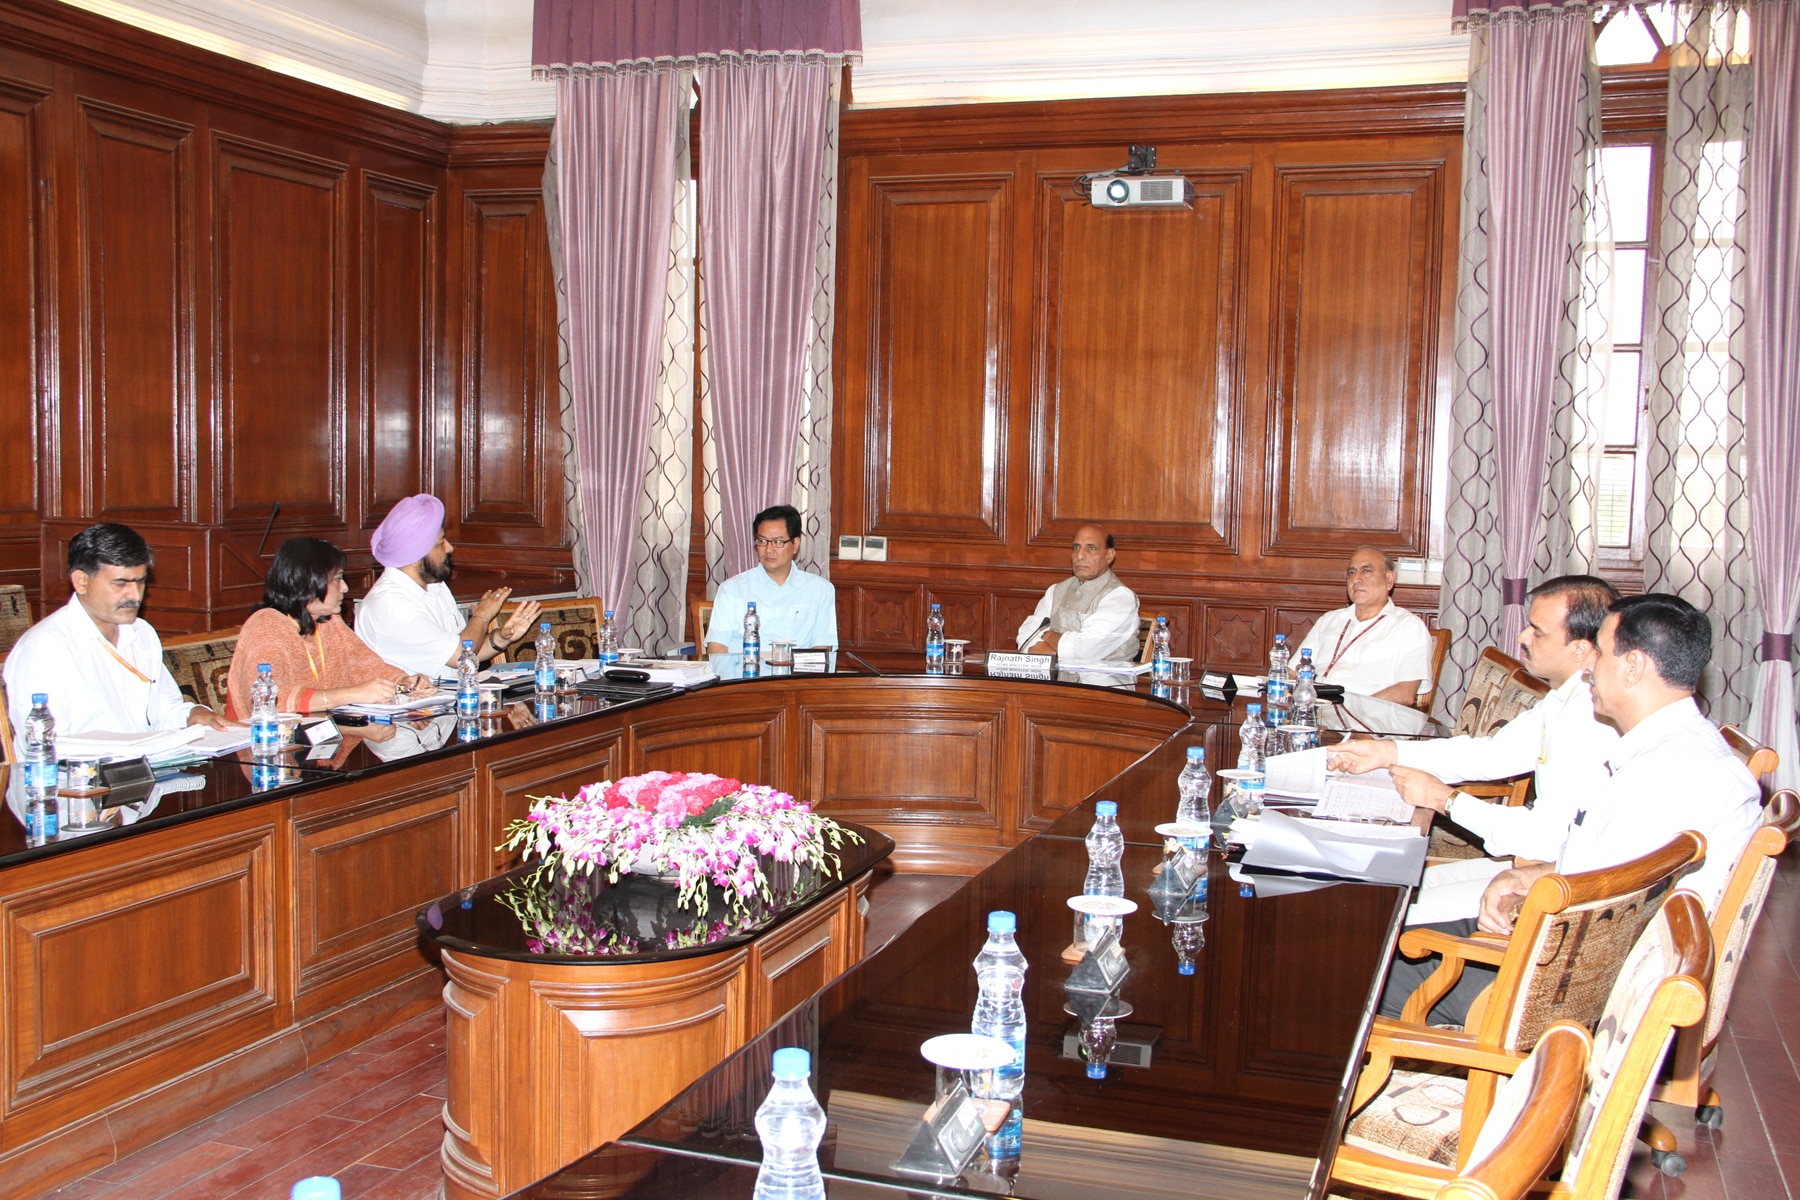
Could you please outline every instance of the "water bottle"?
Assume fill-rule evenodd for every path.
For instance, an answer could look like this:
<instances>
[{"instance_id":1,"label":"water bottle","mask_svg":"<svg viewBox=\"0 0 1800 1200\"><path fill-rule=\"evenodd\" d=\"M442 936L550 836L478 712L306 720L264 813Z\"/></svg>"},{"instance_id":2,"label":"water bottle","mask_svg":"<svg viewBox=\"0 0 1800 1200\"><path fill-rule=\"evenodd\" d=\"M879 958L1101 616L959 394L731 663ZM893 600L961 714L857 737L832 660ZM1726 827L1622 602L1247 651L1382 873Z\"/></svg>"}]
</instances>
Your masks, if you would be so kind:
<instances>
[{"instance_id":1,"label":"water bottle","mask_svg":"<svg viewBox=\"0 0 1800 1200\"><path fill-rule=\"evenodd\" d=\"M556 640L549 621L540 622L539 631L534 643L534 678L535 690L541 694L553 694L556 686Z\"/></svg>"},{"instance_id":2,"label":"water bottle","mask_svg":"<svg viewBox=\"0 0 1800 1200\"><path fill-rule=\"evenodd\" d=\"M1292 722L1301 725L1316 727L1317 707L1316 672L1310 648L1302 648L1300 655L1292 697Z\"/></svg>"},{"instance_id":3,"label":"water bottle","mask_svg":"<svg viewBox=\"0 0 1800 1200\"><path fill-rule=\"evenodd\" d=\"M1115 801L1103 800L1095 804L1096 820L1086 837L1089 865L1083 889L1085 895L1124 896L1124 877L1121 863L1124 847L1124 836L1116 821L1117 805Z\"/></svg>"},{"instance_id":4,"label":"water bottle","mask_svg":"<svg viewBox=\"0 0 1800 1200\"><path fill-rule=\"evenodd\" d=\"M1260 705L1252 703L1246 705L1246 718L1240 729L1240 748L1237 763L1238 770L1264 771L1263 747L1264 743L1264 727Z\"/></svg>"},{"instance_id":5,"label":"water bottle","mask_svg":"<svg viewBox=\"0 0 1800 1200\"><path fill-rule=\"evenodd\" d=\"M33 840L55 838L60 830L58 762L55 740L55 723L48 706L47 693L33 693L31 709L24 724L22 766L25 784L27 837Z\"/></svg>"},{"instance_id":6,"label":"water bottle","mask_svg":"<svg viewBox=\"0 0 1800 1200\"><path fill-rule=\"evenodd\" d=\"M606 610L599 628L598 645L598 659L602 668L614 665L619 661L619 638L613 611Z\"/></svg>"},{"instance_id":7,"label":"water bottle","mask_svg":"<svg viewBox=\"0 0 1800 1200\"><path fill-rule=\"evenodd\" d=\"M1289 671L1290 654L1285 634L1277 634L1269 655L1269 670L1265 687L1265 725L1275 727L1289 722L1290 716L1292 677Z\"/></svg>"},{"instance_id":8,"label":"water bottle","mask_svg":"<svg viewBox=\"0 0 1800 1200\"><path fill-rule=\"evenodd\" d=\"M760 657L760 619L757 613L755 602L748 602L743 625L742 656L743 663L742 672L746 678L758 674Z\"/></svg>"},{"instance_id":9,"label":"water bottle","mask_svg":"<svg viewBox=\"0 0 1800 1200\"><path fill-rule=\"evenodd\" d=\"M1171 933L1171 942L1177 956L1178 975L1193 976L1196 972L1196 962L1198 954L1205 944L1203 923L1197 921L1175 923Z\"/></svg>"},{"instance_id":10,"label":"water bottle","mask_svg":"<svg viewBox=\"0 0 1800 1200\"><path fill-rule=\"evenodd\" d=\"M473 640L463 639L458 660L457 675L456 713L460 717L476 717L479 711L478 662Z\"/></svg>"},{"instance_id":11,"label":"water bottle","mask_svg":"<svg viewBox=\"0 0 1800 1200\"><path fill-rule=\"evenodd\" d=\"M988 939L974 961L979 993L970 1029L976 1034L996 1038L1012 1046L1016 1056L1011 1064L994 1071L992 1089L984 1098L1017 1100L1023 1091L1026 1032L1026 1013L1022 993L1027 963L1016 943L1016 914L1001 909L988 913Z\"/></svg>"},{"instance_id":12,"label":"water bottle","mask_svg":"<svg viewBox=\"0 0 1800 1200\"><path fill-rule=\"evenodd\" d=\"M1210 794L1213 781L1205 765L1205 751L1203 746L1190 746L1187 750L1187 761L1178 778L1179 798L1176 821L1206 826L1210 825ZM1206 849L1210 836L1182 838L1183 845L1197 851Z\"/></svg>"},{"instance_id":13,"label":"water bottle","mask_svg":"<svg viewBox=\"0 0 1800 1200\"><path fill-rule=\"evenodd\" d=\"M339 1183L334 1177L314 1176L296 1182L291 1189L290 1200L341 1200L341 1188Z\"/></svg>"},{"instance_id":14,"label":"water bottle","mask_svg":"<svg viewBox=\"0 0 1800 1200\"><path fill-rule=\"evenodd\" d=\"M456 729L456 736L459 743L467 743L479 740L480 736L480 723L477 717L458 717Z\"/></svg>"},{"instance_id":15,"label":"water bottle","mask_svg":"<svg viewBox=\"0 0 1800 1200\"><path fill-rule=\"evenodd\" d=\"M754 1118L761 1143L762 1158L753 1193L754 1200L825 1200L825 1187L816 1152L826 1128L826 1117L809 1087L810 1053L802 1048L788 1047L775 1050L772 1064L774 1083Z\"/></svg>"},{"instance_id":16,"label":"water bottle","mask_svg":"<svg viewBox=\"0 0 1800 1200\"><path fill-rule=\"evenodd\" d=\"M1080 1043L1086 1063L1086 1076L1091 1079L1106 1079L1108 1062L1117 1040L1116 1020L1103 1015L1097 1017L1081 1030Z\"/></svg>"},{"instance_id":17,"label":"water bottle","mask_svg":"<svg viewBox=\"0 0 1800 1200\"><path fill-rule=\"evenodd\" d=\"M942 673L945 657L944 620L940 603L932 602L927 619L925 648L926 668L928 673Z\"/></svg>"},{"instance_id":18,"label":"water bottle","mask_svg":"<svg viewBox=\"0 0 1800 1200\"><path fill-rule=\"evenodd\" d=\"M278 718L278 689L272 674L272 665L265 663L257 665L257 673L250 690L251 708L251 748L255 757L270 757L278 754L281 748L281 739Z\"/></svg>"},{"instance_id":19,"label":"water bottle","mask_svg":"<svg viewBox=\"0 0 1800 1200\"><path fill-rule=\"evenodd\" d=\"M1168 618L1164 615L1158 615L1152 634L1152 644L1151 657L1153 682L1166 684L1171 681L1173 671L1171 653L1171 644Z\"/></svg>"}]
</instances>

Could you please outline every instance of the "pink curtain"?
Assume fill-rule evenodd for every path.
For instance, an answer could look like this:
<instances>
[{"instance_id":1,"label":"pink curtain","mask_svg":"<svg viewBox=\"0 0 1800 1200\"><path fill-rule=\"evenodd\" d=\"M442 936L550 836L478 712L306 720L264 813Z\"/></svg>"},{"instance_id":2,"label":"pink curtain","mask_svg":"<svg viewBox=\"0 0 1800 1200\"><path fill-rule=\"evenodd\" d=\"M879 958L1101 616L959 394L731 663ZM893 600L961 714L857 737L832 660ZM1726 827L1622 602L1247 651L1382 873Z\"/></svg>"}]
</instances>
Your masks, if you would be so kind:
<instances>
[{"instance_id":1,"label":"pink curtain","mask_svg":"<svg viewBox=\"0 0 1800 1200\"><path fill-rule=\"evenodd\" d=\"M1790 3L1763 3L1753 8L1752 47L1754 91L1747 151L1748 276L1745 429L1751 556L1764 631L1749 723L1751 732L1781 755L1777 786L1794 786L1800 779L1800 748L1796 738L1792 639L1800 604L1800 516L1794 498L1800 487L1800 145L1800 15Z\"/></svg>"},{"instance_id":2,"label":"pink curtain","mask_svg":"<svg viewBox=\"0 0 1800 1200\"><path fill-rule=\"evenodd\" d=\"M571 404L575 420L580 518L594 586L625 623L633 606L631 562L664 341L664 303L668 287L673 191L687 113L685 79L680 71L630 71L562 77L558 83L556 141L559 232L567 296Z\"/></svg>"},{"instance_id":3,"label":"pink curtain","mask_svg":"<svg viewBox=\"0 0 1800 1200\"><path fill-rule=\"evenodd\" d=\"M811 52L837 56L861 50L860 0L536 0L533 30L533 61L541 74L601 65L708 62L724 56L756 57L761 55Z\"/></svg>"},{"instance_id":4,"label":"pink curtain","mask_svg":"<svg viewBox=\"0 0 1800 1200\"><path fill-rule=\"evenodd\" d=\"M1489 237L1497 507L1496 518L1502 555L1503 646L1512 646L1522 626L1527 579L1542 535L1541 499L1550 426L1550 408L1566 282L1571 173L1579 132L1579 99L1592 27L1585 5L1495 16L1491 19L1487 145L1492 226Z\"/></svg>"},{"instance_id":5,"label":"pink curtain","mask_svg":"<svg viewBox=\"0 0 1800 1200\"><path fill-rule=\"evenodd\" d=\"M696 70L701 96L700 242L708 368L715 426L726 575L754 565L749 524L756 511L794 497L795 446L812 316L822 169L837 61L787 58L765 63L722 62Z\"/></svg>"}]
</instances>

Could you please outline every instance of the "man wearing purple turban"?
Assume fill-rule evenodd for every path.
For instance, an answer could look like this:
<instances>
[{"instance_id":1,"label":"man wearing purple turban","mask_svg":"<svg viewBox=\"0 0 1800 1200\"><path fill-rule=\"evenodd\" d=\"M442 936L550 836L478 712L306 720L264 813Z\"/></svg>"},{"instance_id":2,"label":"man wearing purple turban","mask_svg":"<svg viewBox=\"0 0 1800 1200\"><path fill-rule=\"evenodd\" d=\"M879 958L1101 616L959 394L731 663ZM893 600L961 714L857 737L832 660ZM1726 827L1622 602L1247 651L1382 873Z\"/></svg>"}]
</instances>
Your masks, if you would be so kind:
<instances>
[{"instance_id":1,"label":"man wearing purple turban","mask_svg":"<svg viewBox=\"0 0 1800 1200\"><path fill-rule=\"evenodd\" d=\"M511 588L496 588L483 594L465 623L448 584L453 574L453 547L444 534L444 504L432 495L418 494L397 502L376 531L370 545L373 556L387 569L355 609L355 632L383 659L408 671L434 678L452 674L464 639L474 641L480 661L489 660L532 630L541 606L533 600L522 603L497 631L490 627L511 593Z\"/></svg>"}]
</instances>

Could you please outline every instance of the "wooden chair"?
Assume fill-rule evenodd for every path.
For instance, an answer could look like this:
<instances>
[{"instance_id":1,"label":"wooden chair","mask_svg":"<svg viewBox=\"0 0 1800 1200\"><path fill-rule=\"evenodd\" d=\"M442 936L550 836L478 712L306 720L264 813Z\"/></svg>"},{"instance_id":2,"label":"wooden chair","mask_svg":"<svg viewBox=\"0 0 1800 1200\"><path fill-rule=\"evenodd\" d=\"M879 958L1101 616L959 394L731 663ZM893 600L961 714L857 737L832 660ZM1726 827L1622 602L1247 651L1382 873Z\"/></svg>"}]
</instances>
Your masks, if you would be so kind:
<instances>
[{"instance_id":1,"label":"wooden chair","mask_svg":"<svg viewBox=\"0 0 1800 1200\"><path fill-rule=\"evenodd\" d=\"M1420 711L1429 714L1435 700L1443 664L1446 659L1451 642L1450 630L1440 628L1431 631L1433 646L1429 675L1422 684L1411 706Z\"/></svg>"},{"instance_id":2,"label":"wooden chair","mask_svg":"<svg viewBox=\"0 0 1800 1200\"><path fill-rule=\"evenodd\" d=\"M1452 735L1486 736L1492 732L1492 726L1484 722L1484 717L1491 719L1494 701L1509 679L1522 670L1522 664L1492 646L1483 650L1472 670L1461 703L1459 713L1451 728Z\"/></svg>"},{"instance_id":3,"label":"wooden chair","mask_svg":"<svg viewBox=\"0 0 1800 1200\"><path fill-rule=\"evenodd\" d=\"M223 629L172 635L163 640L163 659L180 690L189 703L203 705L221 714L226 711L228 695L228 674L241 626L234 626Z\"/></svg>"},{"instance_id":4,"label":"wooden chair","mask_svg":"<svg viewBox=\"0 0 1800 1200\"><path fill-rule=\"evenodd\" d=\"M1429 1027L1429 1013L1459 980L1468 962L1498 967L1496 980L1470 1010L1464 1032L1472 1048L1490 1056L1469 1072L1461 1103L1445 1122L1406 1131L1420 1158L1449 1170L1463 1165L1492 1104L1499 1073L1492 1063L1523 1060L1549 1025L1561 1019L1592 1027L1629 953L1681 875L1704 859L1704 838L1685 830L1660 850L1604 871L1540 877L1523 902L1510 939L1481 933L1461 938L1424 926L1403 933L1399 951L1410 958L1438 952L1442 962L1409 999L1399 1020L1376 1018L1368 1062L1357 1082L1345 1144L1381 1145L1393 1137L1392 1102L1377 1110L1370 1100L1436 1084L1437 1077L1395 1069L1395 1059L1418 1056L1398 1053L1391 1047L1442 1033Z\"/></svg>"},{"instance_id":5,"label":"wooden chair","mask_svg":"<svg viewBox=\"0 0 1800 1200\"><path fill-rule=\"evenodd\" d=\"M1489 646L1478 660L1457 725L1459 734L1482 737L1491 736L1498 728L1537 704L1550 689L1548 684L1527 672L1519 662ZM1483 856L1484 850L1444 817L1434 818L1428 857L1436 861L1450 861ZM1471 796L1500 800L1511 807L1525 804L1534 782L1530 772L1507 780L1464 782L1457 789Z\"/></svg>"},{"instance_id":6,"label":"wooden chair","mask_svg":"<svg viewBox=\"0 0 1800 1200\"><path fill-rule=\"evenodd\" d=\"M538 621L550 621L556 641L558 658L576 660L597 658L599 628L605 601L600 596L540 600L542 608ZM513 662L536 661L535 641L537 634L534 630L528 632L506 652L505 659ZM509 602L495 620L502 623L518 606L518 602Z\"/></svg>"},{"instance_id":7,"label":"wooden chair","mask_svg":"<svg viewBox=\"0 0 1800 1200\"><path fill-rule=\"evenodd\" d=\"M1140 609L1138 633L1139 657L1137 661L1141 663L1151 662L1153 648L1151 635L1155 626L1156 618L1163 614L1148 610Z\"/></svg>"},{"instance_id":8,"label":"wooden chair","mask_svg":"<svg viewBox=\"0 0 1800 1200\"><path fill-rule=\"evenodd\" d=\"M1675 893L1624 952L1597 1019L1582 1100L1558 1179L1533 1191L1585 1200L1607 1200L1618 1195L1636 1129L1649 1098L1655 1073L1672 1031L1700 1021L1711 971L1711 944L1699 898L1686 891ZM1457 1165L1399 1150L1355 1144L1347 1133L1330 1171L1335 1182L1411 1196L1491 1196L1498 1193L1474 1189L1466 1178L1461 1192L1441 1190L1461 1171L1466 1171L1479 1138L1471 1136L1450 1151ZM1485 1048L1469 1033L1419 1027L1389 1026L1371 1034L1371 1053L1465 1069L1471 1080L1481 1072L1515 1073L1526 1059ZM1417 1112L1435 1104L1453 1111L1458 1101L1447 1076L1423 1074L1434 1094L1413 1082L1386 1090L1383 1103L1412 1104Z\"/></svg>"},{"instance_id":9,"label":"wooden chair","mask_svg":"<svg viewBox=\"0 0 1800 1200\"><path fill-rule=\"evenodd\" d=\"M1586 1090L1586 1072L1592 1048L1592 1037L1586 1029L1571 1022L1560 1022L1550 1028L1503 1089L1472 1150L1468 1166L1434 1193L1434 1200L1522 1200L1562 1154Z\"/></svg>"},{"instance_id":10,"label":"wooden chair","mask_svg":"<svg viewBox=\"0 0 1800 1200\"><path fill-rule=\"evenodd\" d=\"M1800 831L1800 799L1792 789L1776 793L1765 807L1763 827L1757 831L1736 864L1710 924L1716 960L1704 1021L1679 1032L1665 1068L1665 1079L1657 1084L1653 1098L1695 1110L1696 1123L1716 1129L1723 1123L1722 1099L1711 1085L1715 1064L1715 1051L1747 947L1766 900L1779 857ZM1639 1136L1650 1145L1654 1162L1665 1174L1679 1175L1686 1165L1677 1150L1673 1133L1657 1120L1647 1119Z\"/></svg>"},{"instance_id":11,"label":"wooden chair","mask_svg":"<svg viewBox=\"0 0 1800 1200\"><path fill-rule=\"evenodd\" d=\"M0 660L2 660L33 623L25 589L22 584L0 585Z\"/></svg>"},{"instance_id":12,"label":"wooden chair","mask_svg":"<svg viewBox=\"0 0 1800 1200\"><path fill-rule=\"evenodd\" d=\"M706 599L699 599L690 602L691 622L691 638L694 644L697 658L703 658L705 654L706 636L714 607L713 601Z\"/></svg>"},{"instance_id":13,"label":"wooden chair","mask_svg":"<svg viewBox=\"0 0 1800 1200\"><path fill-rule=\"evenodd\" d=\"M1770 777L1779 765L1778 753L1772 748L1756 742L1734 725L1720 726L1720 731L1728 745L1756 778L1767 796Z\"/></svg>"}]
</instances>

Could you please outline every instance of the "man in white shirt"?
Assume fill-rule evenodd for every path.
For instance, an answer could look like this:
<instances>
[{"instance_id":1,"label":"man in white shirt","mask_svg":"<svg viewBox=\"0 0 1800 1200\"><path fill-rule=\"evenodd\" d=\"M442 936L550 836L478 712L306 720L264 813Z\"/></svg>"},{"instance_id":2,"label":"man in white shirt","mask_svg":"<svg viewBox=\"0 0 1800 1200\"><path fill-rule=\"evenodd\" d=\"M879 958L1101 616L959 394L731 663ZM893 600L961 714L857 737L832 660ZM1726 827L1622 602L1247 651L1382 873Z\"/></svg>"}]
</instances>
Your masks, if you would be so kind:
<instances>
[{"instance_id":1,"label":"man in white shirt","mask_svg":"<svg viewBox=\"0 0 1800 1200\"><path fill-rule=\"evenodd\" d=\"M1518 639L1524 667L1553 688L1538 704L1488 736L1406 741L1360 739L1332 748L1331 768L1356 773L1389 766L1404 800L1437 811L1481 838L1488 856L1429 867L1407 923L1420 924L1475 917L1485 885L1515 858L1549 862L1559 853L1576 806L1603 779L1603 764L1619 739L1616 728L1596 720L1585 674L1595 662L1598 628L1618 596L1611 585L1595 576L1573 575L1549 579L1530 591L1526 625ZM1507 778L1530 772L1535 776L1535 807L1512 807L1469 796L1447 785L1463 781Z\"/></svg>"},{"instance_id":2,"label":"man in white shirt","mask_svg":"<svg viewBox=\"0 0 1800 1200\"><path fill-rule=\"evenodd\" d=\"M1711 651L1711 625L1706 616L1676 596L1654 594L1620 599L1599 629L1596 659L1589 676L1595 714L1617 726L1622 734L1603 764L1604 777L1589 795L1579 798L1555 861L1515 866L1496 875L1483 893L1478 919L1434 926L1464 936L1473 930L1510 935L1518 907L1534 882L1552 871L1570 875L1616 866L1663 847L1680 831L1695 830L1706 839L1706 858L1679 886L1696 892L1709 912L1718 902L1733 867L1760 822L1760 794L1755 780L1692 700ZM1395 959L1382 1000L1381 1013L1396 1017L1413 988L1436 967L1434 959ZM1432 1021L1460 1023L1477 993L1493 980L1493 968L1465 967L1462 980L1432 1012Z\"/></svg>"},{"instance_id":3,"label":"man in white shirt","mask_svg":"<svg viewBox=\"0 0 1800 1200\"><path fill-rule=\"evenodd\" d=\"M74 594L67 604L26 631L6 660L4 676L15 737L21 740L33 693L45 693L59 736L94 732L143 733L201 724L221 730L232 724L207 707L190 703L182 696L163 659L160 639L149 623L138 619L153 556L147 541L125 525L101 522L79 532L68 545L69 577Z\"/></svg>"},{"instance_id":4,"label":"man in white shirt","mask_svg":"<svg viewBox=\"0 0 1800 1200\"><path fill-rule=\"evenodd\" d=\"M1018 649L1034 653L1056 653L1063 663L1134 662L1138 656L1139 608L1135 594L1110 570L1116 557L1115 538L1101 526L1089 523L1076 531L1071 548L1072 577L1051 586L1015 635Z\"/></svg>"},{"instance_id":5,"label":"man in white shirt","mask_svg":"<svg viewBox=\"0 0 1800 1200\"><path fill-rule=\"evenodd\" d=\"M1396 582L1396 563L1390 554L1366 545L1355 550L1346 571L1349 606L1320 616L1299 647L1312 650L1317 682L1337 684L1354 693L1411 705L1431 670L1432 634L1419 617L1395 605L1390 598Z\"/></svg>"},{"instance_id":6,"label":"man in white shirt","mask_svg":"<svg viewBox=\"0 0 1800 1200\"><path fill-rule=\"evenodd\" d=\"M501 587L484 593L465 622L447 583L454 575L453 546L444 534L444 505L435 497L422 493L399 501L382 521L371 541L371 554L387 569L355 608L354 631L383 659L410 673L436 678L454 674L463 639L474 641L479 661L486 662L532 632L541 607L536 601L523 602L497 631L491 625L512 591Z\"/></svg>"},{"instance_id":7,"label":"man in white shirt","mask_svg":"<svg viewBox=\"0 0 1800 1200\"><path fill-rule=\"evenodd\" d=\"M838 647L835 589L830 582L795 565L801 542L801 517L792 505L776 505L756 514L752 529L759 565L727 579L718 589L706 638L706 653L735 653L742 649L742 630L748 606L753 601L758 611L760 643L765 647L778 640L802 647Z\"/></svg>"}]
</instances>

